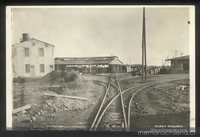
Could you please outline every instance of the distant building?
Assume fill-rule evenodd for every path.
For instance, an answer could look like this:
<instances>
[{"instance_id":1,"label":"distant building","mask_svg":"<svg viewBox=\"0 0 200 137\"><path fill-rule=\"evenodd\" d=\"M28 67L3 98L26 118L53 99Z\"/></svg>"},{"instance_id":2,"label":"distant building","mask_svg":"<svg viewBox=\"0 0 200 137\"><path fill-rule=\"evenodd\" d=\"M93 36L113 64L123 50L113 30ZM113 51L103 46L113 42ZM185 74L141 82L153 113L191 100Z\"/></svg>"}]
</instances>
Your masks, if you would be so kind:
<instances>
[{"instance_id":1,"label":"distant building","mask_svg":"<svg viewBox=\"0 0 200 137\"><path fill-rule=\"evenodd\" d=\"M160 67L154 66L147 66L146 71L147 69L147 73L151 75L158 74L160 71ZM132 64L134 65L130 65L131 71L132 72L137 72L141 71L142 73L142 65L138 64Z\"/></svg>"},{"instance_id":2,"label":"distant building","mask_svg":"<svg viewBox=\"0 0 200 137\"><path fill-rule=\"evenodd\" d=\"M58 70L63 70L68 71L72 69L73 69L80 72L87 72L106 73L110 73L118 72L122 73L123 72L127 72L128 70L128 69L127 65L125 65L119 60L117 56L103 56L101 57L70 57L58 58L60 57L55 58L55 69Z\"/></svg>"},{"instance_id":3,"label":"distant building","mask_svg":"<svg viewBox=\"0 0 200 137\"><path fill-rule=\"evenodd\" d=\"M170 59L166 59L166 61L170 61L171 62L171 66L170 71L172 73L186 73L184 72L188 73L189 71L189 55L185 56L183 56Z\"/></svg>"},{"instance_id":4,"label":"distant building","mask_svg":"<svg viewBox=\"0 0 200 137\"><path fill-rule=\"evenodd\" d=\"M25 33L23 33L21 40L20 38L20 43L19 43L12 45L12 61L13 73L13 77L41 77L50 72L54 70L54 48L55 46L51 44L38 40L39 39L30 38L29 34Z\"/></svg>"}]
</instances>

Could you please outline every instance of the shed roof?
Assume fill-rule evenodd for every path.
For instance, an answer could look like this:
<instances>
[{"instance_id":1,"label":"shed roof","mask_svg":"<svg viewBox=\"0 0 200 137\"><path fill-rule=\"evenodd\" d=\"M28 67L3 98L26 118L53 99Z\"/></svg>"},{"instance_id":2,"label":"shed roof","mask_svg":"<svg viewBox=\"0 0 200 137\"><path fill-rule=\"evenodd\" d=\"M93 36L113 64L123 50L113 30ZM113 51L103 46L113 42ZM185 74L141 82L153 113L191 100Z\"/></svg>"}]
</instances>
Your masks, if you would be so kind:
<instances>
[{"instance_id":1,"label":"shed roof","mask_svg":"<svg viewBox=\"0 0 200 137\"><path fill-rule=\"evenodd\" d=\"M189 55L185 55L187 56L175 57L177 58L166 59L166 61L177 60L189 60Z\"/></svg>"},{"instance_id":2,"label":"shed roof","mask_svg":"<svg viewBox=\"0 0 200 137\"><path fill-rule=\"evenodd\" d=\"M116 61L120 63L118 64L123 64L119 59L115 58L112 56L110 57L86 57L80 58L82 57L68 58L55 58L55 64L59 64L74 65L103 65L113 63L111 62Z\"/></svg>"},{"instance_id":3,"label":"shed roof","mask_svg":"<svg viewBox=\"0 0 200 137\"><path fill-rule=\"evenodd\" d=\"M59 60L78 60L91 59L97 60L98 59L106 59L106 58L110 59L119 58L116 56L101 56L99 57L57 57L54 59Z\"/></svg>"}]
</instances>

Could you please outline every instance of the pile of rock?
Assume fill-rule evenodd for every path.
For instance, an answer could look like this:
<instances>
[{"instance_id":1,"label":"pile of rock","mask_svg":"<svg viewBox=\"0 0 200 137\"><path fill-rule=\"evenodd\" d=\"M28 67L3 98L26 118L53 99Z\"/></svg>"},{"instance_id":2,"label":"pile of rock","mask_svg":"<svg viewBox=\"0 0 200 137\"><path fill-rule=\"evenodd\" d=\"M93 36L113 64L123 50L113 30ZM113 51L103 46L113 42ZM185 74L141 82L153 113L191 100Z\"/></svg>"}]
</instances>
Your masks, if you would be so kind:
<instances>
[{"instance_id":1,"label":"pile of rock","mask_svg":"<svg viewBox=\"0 0 200 137\"><path fill-rule=\"evenodd\" d=\"M74 70L69 71L65 72L64 77L64 81L67 82L78 82L80 79L79 73L78 73Z\"/></svg>"},{"instance_id":2,"label":"pile of rock","mask_svg":"<svg viewBox=\"0 0 200 137\"><path fill-rule=\"evenodd\" d=\"M54 101L48 102L50 106L51 103L51 105L55 110L62 111L67 110L71 111L75 111L89 109L92 105L92 103L87 102L89 101L77 100L65 98L61 98L57 97Z\"/></svg>"},{"instance_id":3,"label":"pile of rock","mask_svg":"<svg viewBox=\"0 0 200 137\"><path fill-rule=\"evenodd\" d=\"M47 74L40 79L39 82L43 84L46 83L51 82L55 82L53 83L57 82L55 83L59 82L59 80L63 75L62 71L56 70L54 71L53 71Z\"/></svg>"},{"instance_id":4,"label":"pile of rock","mask_svg":"<svg viewBox=\"0 0 200 137\"><path fill-rule=\"evenodd\" d=\"M124 127L124 122L122 122L123 120L122 115L119 113L108 113L104 119L103 118L102 127L105 129L103 130L114 131L120 131L124 128L121 127Z\"/></svg>"},{"instance_id":5,"label":"pile of rock","mask_svg":"<svg viewBox=\"0 0 200 137\"><path fill-rule=\"evenodd\" d=\"M42 117L46 115L44 110L40 110L42 109L40 108L36 105L32 105L30 109L26 110L24 110L15 114L14 113L13 120L13 121L22 122L20 123L25 123L29 122L31 123L35 121L39 118L43 119L41 118L44 118Z\"/></svg>"},{"instance_id":6,"label":"pile of rock","mask_svg":"<svg viewBox=\"0 0 200 137\"><path fill-rule=\"evenodd\" d=\"M69 98L54 97L37 106L36 104L31 106L31 108L27 110L24 110L15 114L14 114L13 118L14 118L13 120L21 123L26 122L30 122L30 123L34 122L38 119L44 119L45 117L52 118L53 118L55 113L65 111L77 111L89 109L93 104L88 102L88 101L83 100L67 99ZM42 92L38 92L36 93L40 96L44 93L57 94L51 91L44 91Z\"/></svg>"},{"instance_id":7,"label":"pile of rock","mask_svg":"<svg viewBox=\"0 0 200 137\"><path fill-rule=\"evenodd\" d=\"M14 115L13 117L13 121L21 122L22 123L26 123L30 121L31 119L31 118L27 113L26 111L21 111L23 112L20 112Z\"/></svg>"}]
</instances>

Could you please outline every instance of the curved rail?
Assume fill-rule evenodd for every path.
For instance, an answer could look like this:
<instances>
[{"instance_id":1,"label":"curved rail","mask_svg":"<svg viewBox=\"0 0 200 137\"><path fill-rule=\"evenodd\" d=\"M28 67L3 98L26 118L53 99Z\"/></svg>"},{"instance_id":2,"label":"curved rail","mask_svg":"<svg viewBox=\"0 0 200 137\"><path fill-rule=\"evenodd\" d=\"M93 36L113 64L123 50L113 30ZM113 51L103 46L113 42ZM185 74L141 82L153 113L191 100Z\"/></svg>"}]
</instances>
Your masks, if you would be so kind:
<instances>
[{"instance_id":1,"label":"curved rail","mask_svg":"<svg viewBox=\"0 0 200 137\"><path fill-rule=\"evenodd\" d=\"M181 80L183 79L178 79L176 80L169 80L168 82L168 80L164 82L152 82L152 84L146 86L139 89L135 92L133 93L130 100L129 99L128 110L128 119L127 117L128 121L128 131L130 131L130 108L132 100L137 93L143 89L154 85L163 83L177 81L177 80Z\"/></svg>"},{"instance_id":2,"label":"curved rail","mask_svg":"<svg viewBox=\"0 0 200 137\"><path fill-rule=\"evenodd\" d=\"M137 85L129 88L125 90L120 93L117 94L107 105L104 109L99 117L99 118L96 124L93 129L95 131L97 128L100 122L106 111L110 106L116 99L116 98L120 96L121 93L122 95L126 92L132 89L140 86L141 86L146 84L139 84L141 85Z\"/></svg>"},{"instance_id":3,"label":"curved rail","mask_svg":"<svg viewBox=\"0 0 200 137\"><path fill-rule=\"evenodd\" d=\"M179 79L173 80L169 80L162 82L156 82L155 84L155 82L151 84L146 86L139 89L135 92L133 93L130 100L129 99L128 110L128 131L130 131L130 115L131 111L130 113L131 109L131 103L135 95L140 91L145 88L158 84L166 83L167 82L171 82L179 80L184 80L181 78Z\"/></svg>"},{"instance_id":4,"label":"curved rail","mask_svg":"<svg viewBox=\"0 0 200 137\"><path fill-rule=\"evenodd\" d=\"M127 120L128 126L128 131L130 131L130 108L133 97L140 91L144 89L153 85L157 84L159 83L154 83L149 85L148 85L141 88L137 90L136 89L136 93L135 91L131 96L131 99L129 100L128 109L128 119L127 117L128 122Z\"/></svg>"},{"instance_id":5,"label":"curved rail","mask_svg":"<svg viewBox=\"0 0 200 137\"><path fill-rule=\"evenodd\" d=\"M117 87L117 85L110 83L110 85L116 87L119 91L119 87ZM93 81L102 83L107 84L106 82L94 80ZM113 80L109 81L112 82L112 81Z\"/></svg>"},{"instance_id":6,"label":"curved rail","mask_svg":"<svg viewBox=\"0 0 200 137\"><path fill-rule=\"evenodd\" d=\"M127 131L127 126L126 113L124 107L124 101L123 100L121 88L118 80L115 74L115 79L119 88L120 93L120 97L122 106L123 114L125 126L125 130Z\"/></svg>"},{"instance_id":7,"label":"curved rail","mask_svg":"<svg viewBox=\"0 0 200 137\"><path fill-rule=\"evenodd\" d=\"M106 88L106 92L100 106L94 120L90 128L90 131L93 129L99 115L102 108L107 95L110 88L110 84L112 83L110 83L112 76L111 74L109 81L108 82L108 87L107 87L104 85Z\"/></svg>"},{"instance_id":8,"label":"curved rail","mask_svg":"<svg viewBox=\"0 0 200 137\"><path fill-rule=\"evenodd\" d=\"M93 123L93 124L90 130L97 130L98 125L99 125L101 120L105 114L105 113L110 106L117 98L117 97L121 96L121 100L123 112L124 119L125 121L125 125L126 131L130 131L130 108L133 97L140 91L147 87L152 86L156 84L162 83L164 82L149 82L140 84L129 88L123 91L121 91L121 88L119 84L119 80L117 80L116 75L114 75L118 86L114 85L116 84L111 84L111 82L115 81L110 79L113 77L111 76L109 81L109 85L106 92L110 91L109 90L110 86L113 86L117 88L119 92L117 95L112 98L104 108L102 107L105 100L101 103L101 107L99 109L94 122ZM122 95L128 91L135 88L140 87L140 86L144 86L138 89L132 94L130 99L129 102L127 110L127 116L126 114L124 108L125 110ZM106 82L102 82L100 81L98 82L104 83ZM108 94L106 93L104 97ZM101 114L100 112L101 110ZM126 125L127 123L127 127Z\"/></svg>"},{"instance_id":9,"label":"curved rail","mask_svg":"<svg viewBox=\"0 0 200 137\"><path fill-rule=\"evenodd\" d=\"M107 91L107 87L106 84L103 83L98 81L93 81L93 83L101 85L105 87Z\"/></svg>"}]
</instances>

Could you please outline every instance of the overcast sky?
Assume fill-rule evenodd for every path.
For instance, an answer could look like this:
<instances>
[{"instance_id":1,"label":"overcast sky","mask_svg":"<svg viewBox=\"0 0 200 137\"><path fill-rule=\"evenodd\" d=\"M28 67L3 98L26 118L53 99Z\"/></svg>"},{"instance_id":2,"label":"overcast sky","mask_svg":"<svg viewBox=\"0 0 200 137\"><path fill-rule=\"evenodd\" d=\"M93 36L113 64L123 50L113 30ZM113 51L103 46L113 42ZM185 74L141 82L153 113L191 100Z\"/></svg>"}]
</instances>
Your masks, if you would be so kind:
<instances>
[{"instance_id":1,"label":"overcast sky","mask_svg":"<svg viewBox=\"0 0 200 137\"><path fill-rule=\"evenodd\" d=\"M125 64L130 63L130 59L132 64L141 64L142 28L142 7L103 7L99 8L95 7L91 8L85 7L78 8L73 7L69 8L12 8L12 44L19 43L22 33L30 33L32 37L55 45L55 57L80 57L103 56L111 56L111 54L118 57ZM174 51L178 50L177 56L180 56L182 51L184 56L189 54L189 8L187 7L172 8L166 7L164 8L146 7L146 31L147 61L147 65L161 65L163 60L169 56L171 58L175 55Z\"/></svg>"}]
</instances>

